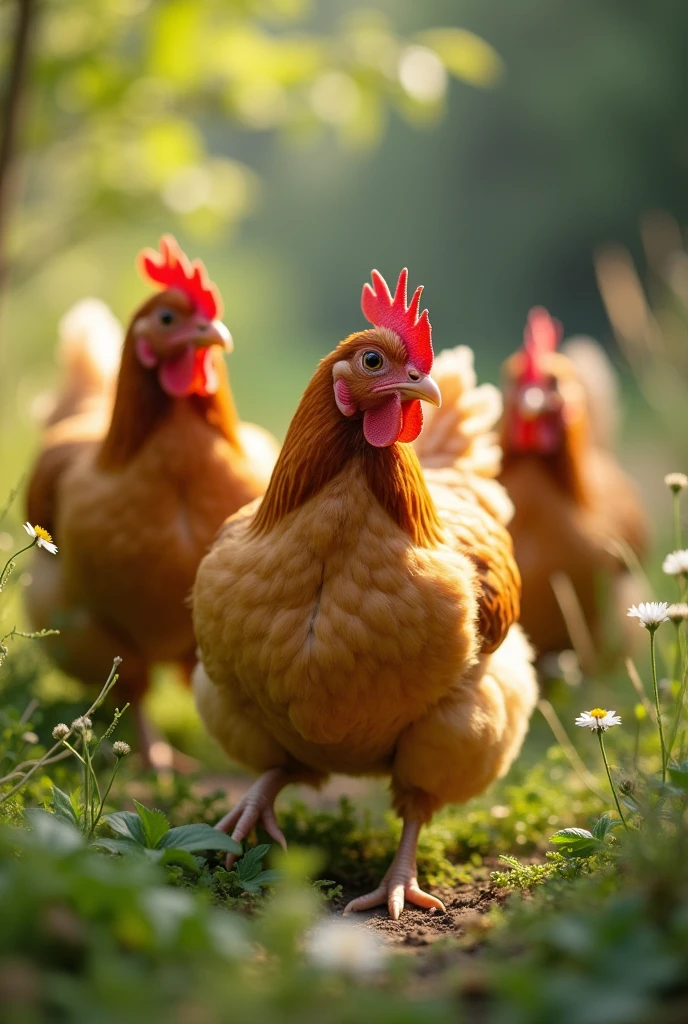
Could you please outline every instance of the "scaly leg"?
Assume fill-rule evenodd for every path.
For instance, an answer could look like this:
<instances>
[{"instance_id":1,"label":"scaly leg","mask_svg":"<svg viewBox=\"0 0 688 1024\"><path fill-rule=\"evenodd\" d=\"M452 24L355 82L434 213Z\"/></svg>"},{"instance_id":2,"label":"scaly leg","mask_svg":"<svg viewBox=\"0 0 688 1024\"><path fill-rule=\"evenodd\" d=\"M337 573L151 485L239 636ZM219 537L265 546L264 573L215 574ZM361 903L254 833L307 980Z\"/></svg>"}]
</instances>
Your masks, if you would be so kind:
<instances>
[{"instance_id":1,"label":"scaly leg","mask_svg":"<svg viewBox=\"0 0 688 1024\"><path fill-rule=\"evenodd\" d=\"M404 819L403 830L398 849L390 866L377 889L371 893L351 901L344 910L345 915L356 911L370 909L386 902L388 907L390 917L394 920L398 920L406 900L425 909L433 907L445 911L443 903L437 898L420 889L417 879L416 855L418 839L422 823L417 818Z\"/></svg>"},{"instance_id":2,"label":"scaly leg","mask_svg":"<svg viewBox=\"0 0 688 1024\"><path fill-rule=\"evenodd\" d=\"M286 851L286 840L276 821L273 803L278 794L292 780L282 769L276 768L264 773L254 784L233 810L223 817L214 828L227 833L231 832L232 836L237 842L241 842L259 822L267 833ZM227 869L231 867L237 856L228 853L226 860Z\"/></svg>"}]
</instances>

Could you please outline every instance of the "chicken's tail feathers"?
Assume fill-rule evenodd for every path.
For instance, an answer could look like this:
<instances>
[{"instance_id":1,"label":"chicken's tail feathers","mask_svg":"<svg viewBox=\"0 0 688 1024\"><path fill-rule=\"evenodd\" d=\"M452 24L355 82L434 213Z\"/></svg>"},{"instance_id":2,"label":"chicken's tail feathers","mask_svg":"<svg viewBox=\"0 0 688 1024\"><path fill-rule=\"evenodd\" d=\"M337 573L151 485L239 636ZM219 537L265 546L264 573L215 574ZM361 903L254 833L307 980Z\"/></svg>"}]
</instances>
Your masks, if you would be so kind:
<instances>
[{"instance_id":1,"label":"chicken's tail feathers","mask_svg":"<svg viewBox=\"0 0 688 1024\"><path fill-rule=\"evenodd\" d=\"M614 449L620 416L620 387L617 373L606 351L595 339L585 336L573 336L565 341L561 348L562 353L570 360L585 391L590 426L593 441L599 447L609 450Z\"/></svg>"},{"instance_id":2,"label":"chicken's tail feathers","mask_svg":"<svg viewBox=\"0 0 688 1024\"><path fill-rule=\"evenodd\" d=\"M55 395L40 398L35 413L48 426L92 408L94 404L110 397L113 391L120 360L124 334L122 325L107 305L97 298L86 298L77 302L67 311L59 322L57 356L61 369L61 380Z\"/></svg>"},{"instance_id":3,"label":"chicken's tail feathers","mask_svg":"<svg viewBox=\"0 0 688 1024\"><path fill-rule=\"evenodd\" d=\"M501 468L502 451L499 442L497 427L502 411L502 396L498 388L489 383L477 384L473 352L468 346L458 346L441 352L434 361L432 374L438 385L442 396L442 406L438 408L424 405L424 427L414 446L424 469L434 478L450 475L467 484L480 495L501 522L508 522L514 510L505 490L497 481Z\"/></svg>"}]
</instances>

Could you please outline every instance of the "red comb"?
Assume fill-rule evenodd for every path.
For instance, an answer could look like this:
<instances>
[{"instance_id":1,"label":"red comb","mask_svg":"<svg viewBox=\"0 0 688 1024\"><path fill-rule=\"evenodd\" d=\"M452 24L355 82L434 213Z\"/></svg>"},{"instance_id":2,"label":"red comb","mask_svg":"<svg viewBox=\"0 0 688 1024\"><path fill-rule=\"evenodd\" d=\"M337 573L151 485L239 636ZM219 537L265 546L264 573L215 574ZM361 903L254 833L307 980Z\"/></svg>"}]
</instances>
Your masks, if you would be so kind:
<instances>
[{"instance_id":1,"label":"red comb","mask_svg":"<svg viewBox=\"0 0 688 1024\"><path fill-rule=\"evenodd\" d=\"M160 254L151 249L142 250L138 258L138 268L143 277L152 283L167 288L176 288L187 294L199 311L212 320L222 315L222 305L219 291L209 279L204 264L199 260L190 262L172 235L164 235L160 241Z\"/></svg>"},{"instance_id":2,"label":"red comb","mask_svg":"<svg viewBox=\"0 0 688 1024\"><path fill-rule=\"evenodd\" d=\"M406 348L409 358L422 373L429 373L433 362L433 353L431 339L431 329L427 308L418 316L419 304L423 286L418 286L407 306L407 287L408 271L406 267L400 273L395 293L393 298L384 279L376 269L371 272L373 286L367 283L363 287L361 307L366 318L375 326L389 328L400 337Z\"/></svg>"},{"instance_id":3,"label":"red comb","mask_svg":"<svg viewBox=\"0 0 688 1024\"><path fill-rule=\"evenodd\" d=\"M542 356L556 350L557 346L563 335L563 326L559 321L551 317L548 311L542 307L534 307L529 311L526 327L524 333L524 342L523 346L526 357L524 372L524 376L533 379L537 379L541 373L540 361Z\"/></svg>"}]
</instances>

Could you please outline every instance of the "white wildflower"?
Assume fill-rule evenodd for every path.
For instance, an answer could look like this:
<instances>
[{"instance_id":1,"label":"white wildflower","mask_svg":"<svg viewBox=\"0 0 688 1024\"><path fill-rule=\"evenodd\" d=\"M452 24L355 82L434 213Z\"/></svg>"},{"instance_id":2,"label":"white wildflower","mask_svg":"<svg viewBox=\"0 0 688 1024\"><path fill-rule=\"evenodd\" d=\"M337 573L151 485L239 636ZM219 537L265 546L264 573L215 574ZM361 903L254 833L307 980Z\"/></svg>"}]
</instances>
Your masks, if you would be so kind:
<instances>
[{"instance_id":1,"label":"white wildflower","mask_svg":"<svg viewBox=\"0 0 688 1024\"><path fill-rule=\"evenodd\" d=\"M688 487L688 476L679 472L674 472L666 475L664 479L665 485L671 489L674 493L678 493L682 490Z\"/></svg>"},{"instance_id":2,"label":"white wildflower","mask_svg":"<svg viewBox=\"0 0 688 1024\"><path fill-rule=\"evenodd\" d=\"M76 719L72 722L71 728L85 733L92 728L92 722L90 718L86 716L83 716Z\"/></svg>"},{"instance_id":3,"label":"white wildflower","mask_svg":"<svg viewBox=\"0 0 688 1024\"><path fill-rule=\"evenodd\" d=\"M35 539L38 547L44 548L52 554L57 554L58 549L56 544L53 543L52 537L49 532L39 525L33 526L28 522L25 522L24 528L28 535Z\"/></svg>"},{"instance_id":4,"label":"white wildflower","mask_svg":"<svg viewBox=\"0 0 688 1024\"><path fill-rule=\"evenodd\" d=\"M661 624L669 619L667 612L669 607L667 602L646 602L630 608L627 613L628 617L636 617L639 621L639 625L646 628L654 631Z\"/></svg>"},{"instance_id":5,"label":"white wildflower","mask_svg":"<svg viewBox=\"0 0 688 1024\"><path fill-rule=\"evenodd\" d=\"M117 741L113 743L113 752L117 758L121 758L127 756L131 753L131 748L129 744L124 741Z\"/></svg>"},{"instance_id":6,"label":"white wildflower","mask_svg":"<svg viewBox=\"0 0 688 1024\"><path fill-rule=\"evenodd\" d=\"M318 924L306 937L305 950L307 958L314 966L324 971L362 977L381 971L387 959L387 952L381 940L369 930L355 923L336 918L332 918Z\"/></svg>"},{"instance_id":7,"label":"white wildflower","mask_svg":"<svg viewBox=\"0 0 688 1024\"><path fill-rule=\"evenodd\" d=\"M70 728L64 723L60 723L53 728L52 733L52 737L56 740L60 741L66 739L70 732Z\"/></svg>"},{"instance_id":8,"label":"white wildflower","mask_svg":"<svg viewBox=\"0 0 688 1024\"><path fill-rule=\"evenodd\" d=\"M607 711L596 707L589 712L583 712L575 721L576 726L583 728L589 728L594 731L599 732L607 731L610 727L621 724L621 718L615 714L615 710Z\"/></svg>"},{"instance_id":9,"label":"white wildflower","mask_svg":"<svg viewBox=\"0 0 688 1024\"><path fill-rule=\"evenodd\" d=\"M684 549L674 551L667 555L664 560L662 567L664 573L670 575L677 575L688 574L688 550Z\"/></svg>"},{"instance_id":10,"label":"white wildflower","mask_svg":"<svg viewBox=\"0 0 688 1024\"><path fill-rule=\"evenodd\" d=\"M688 619L688 603L675 603L668 606L667 613L672 622L677 624L684 620Z\"/></svg>"}]
</instances>

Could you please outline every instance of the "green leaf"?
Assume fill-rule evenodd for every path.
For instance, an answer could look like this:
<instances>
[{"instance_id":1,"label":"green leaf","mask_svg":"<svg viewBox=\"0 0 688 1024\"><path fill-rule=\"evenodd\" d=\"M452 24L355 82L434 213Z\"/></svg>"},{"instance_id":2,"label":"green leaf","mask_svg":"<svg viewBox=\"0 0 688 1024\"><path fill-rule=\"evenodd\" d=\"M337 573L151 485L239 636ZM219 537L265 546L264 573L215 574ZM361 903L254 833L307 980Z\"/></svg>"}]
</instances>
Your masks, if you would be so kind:
<instances>
[{"instance_id":1,"label":"green leaf","mask_svg":"<svg viewBox=\"0 0 688 1024\"><path fill-rule=\"evenodd\" d=\"M264 885L272 884L279 873L271 871L269 872L265 871L255 877L250 879L245 879L237 878L238 885L246 892L250 894L258 894ZM267 877L265 876L276 876L274 877Z\"/></svg>"},{"instance_id":2,"label":"green leaf","mask_svg":"<svg viewBox=\"0 0 688 1024\"><path fill-rule=\"evenodd\" d=\"M603 848L603 843L588 830L579 828L568 828L559 831L550 837L550 842L561 847L561 852L564 856L581 857L587 857Z\"/></svg>"},{"instance_id":3,"label":"green leaf","mask_svg":"<svg viewBox=\"0 0 688 1024\"><path fill-rule=\"evenodd\" d=\"M609 813L605 812L593 827L592 832L593 836L602 842L607 835L615 829L623 827L623 822L618 818L612 819Z\"/></svg>"},{"instance_id":4,"label":"green leaf","mask_svg":"<svg viewBox=\"0 0 688 1024\"><path fill-rule=\"evenodd\" d=\"M688 791L688 762L684 762L679 766L670 766L668 769L668 775L673 785L685 791Z\"/></svg>"},{"instance_id":5,"label":"green leaf","mask_svg":"<svg viewBox=\"0 0 688 1024\"><path fill-rule=\"evenodd\" d=\"M53 784L52 797L51 804L56 817L74 826L78 827L79 823L75 809L69 796L63 791Z\"/></svg>"},{"instance_id":6,"label":"green leaf","mask_svg":"<svg viewBox=\"0 0 688 1024\"><path fill-rule=\"evenodd\" d=\"M119 854L128 854L133 853L139 856L143 856L146 849L132 839L113 839L106 837L99 837L91 843L93 848L106 850L107 852Z\"/></svg>"},{"instance_id":7,"label":"green leaf","mask_svg":"<svg viewBox=\"0 0 688 1024\"><path fill-rule=\"evenodd\" d=\"M83 837L78 829L45 810L36 808L30 808L24 812L26 818L30 823L32 831L27 834L31 842L50 850L51 855L69 854L84 847L84 841Z\"/></svg>"},{"instance_id":8,"label":"green leaf","mask_svg":"<svg viewBox=\"0 0 688 1024\"><path fill-rule=\"evenodd\" d=\"M270 844L259 844L248 851L235 866L240 880L247 881L254 878L260 873L262 866L262 861L270 849Z\"/></svg>"},{"instance_id":9,"label":"green leaf","mask_svg":"<svg viewBox=\"0 0 688 1024\"><path fill-rule=\"evenodd\" d=\"M150 849L157 849L164 835L169 832L170 826L164 813L158 810L152 810L147 808L136 800L133 800L138 816L141 821L145 838L145 845Z\"/></svg>"},{"instance_id":10,"label":"green leaf","mask_svg":"<svg viewBox=\"0 0 688 1024\"><path fill-rule=\"evenodd\" d=\"M102 818L115 834L121 836L125 839L130 840L142 847L146 848L146 838L142 822L138 814L127 811L109 813Z\"/></svg>"},{"instance_id":11,"label":"green leaf","mask_svg":"<svg viewBox=\"0 0 688 1024\"><path fill-rule=\"evenodd\" d=\"M219 850L235 854L241 854L241 845L230 837L207 824L198 823L180 826L170 829L162 838L158 845L159 850L165 848L183 850L189 852L200 852L208 850Z\"/></svg>"},{"instance_id":12,"label":"green leaf","mask_svg":"<svg viewBox=\"0 0 688 1024\"><path fill-rule=\"evenodd\" d=\"M196 859L187 851L180 849L167 849L155 852L161 854L160 859L160 863L178 865L190 871L196 875L200 874L200 869Z\"/></svg>"}]
</instances>

